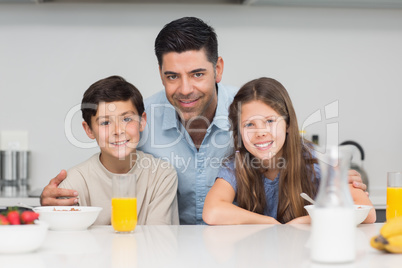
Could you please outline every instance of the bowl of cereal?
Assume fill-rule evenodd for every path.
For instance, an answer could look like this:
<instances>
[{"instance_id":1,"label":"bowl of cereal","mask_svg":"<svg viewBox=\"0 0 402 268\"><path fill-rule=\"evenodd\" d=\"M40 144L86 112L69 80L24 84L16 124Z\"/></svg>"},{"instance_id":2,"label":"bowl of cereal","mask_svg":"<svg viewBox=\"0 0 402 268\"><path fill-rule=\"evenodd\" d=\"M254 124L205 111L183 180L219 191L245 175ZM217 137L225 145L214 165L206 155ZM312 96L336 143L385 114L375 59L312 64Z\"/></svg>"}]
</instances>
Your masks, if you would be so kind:
<instances>
[{"instance_id":1,"label":"bowl of cereal","mask_svg":"<svg viewBox=\"0 0 402 268\"><path fill-rule=\"evenodd\" d=\"M358 225L364 221L366 219L371 208L373 208L372 206L364 205L354 205L355 215L355 224ZM312 220L314 220L314 205L307 205L303 207L306 209Z\"/></svg>"},{"instance_id":2,"label":"bowl of cereal","mask_svg":"<svg viewBox=\"0 0 402 268\"><path fill-rule=\"evenodd\" d=\"M34 208L35 212L39 213L39 220L46 222L49 226L49 230L64 231L74 231L85 230L95 222L102 208L100 207L73 206L72 206L43 206Z\"/></svg>"}]
</instances>

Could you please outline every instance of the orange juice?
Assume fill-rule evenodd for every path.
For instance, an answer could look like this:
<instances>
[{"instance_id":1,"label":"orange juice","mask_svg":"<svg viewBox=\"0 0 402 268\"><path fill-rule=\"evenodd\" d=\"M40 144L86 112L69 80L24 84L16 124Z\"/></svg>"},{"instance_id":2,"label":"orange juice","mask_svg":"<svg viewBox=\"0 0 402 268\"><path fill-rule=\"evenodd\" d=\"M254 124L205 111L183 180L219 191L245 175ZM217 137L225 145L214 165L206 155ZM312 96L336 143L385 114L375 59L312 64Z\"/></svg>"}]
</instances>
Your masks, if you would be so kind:
<instances>
[{"instance_id":1,"label":"orange juice","mask_svg":"<svg viewBox=\"0 0 402 268\"><path fill-rule=\"evenodd\" d=\"M112 198L112 214L111 219L112 225L115 231L120 232L129 232L134 231L137 224L137 198Z\"/></svg>"},{"instance_id":2,"label":"orange juice","mask_svg":"<svg viewBox=\"0 0 402 268\"><path fill-rule=\"evenodd\" d=\"M395 217L402 216L402 187L387 187L387 202L386 215L386 219L389 220Z\"/></svg>"}]
</instances>

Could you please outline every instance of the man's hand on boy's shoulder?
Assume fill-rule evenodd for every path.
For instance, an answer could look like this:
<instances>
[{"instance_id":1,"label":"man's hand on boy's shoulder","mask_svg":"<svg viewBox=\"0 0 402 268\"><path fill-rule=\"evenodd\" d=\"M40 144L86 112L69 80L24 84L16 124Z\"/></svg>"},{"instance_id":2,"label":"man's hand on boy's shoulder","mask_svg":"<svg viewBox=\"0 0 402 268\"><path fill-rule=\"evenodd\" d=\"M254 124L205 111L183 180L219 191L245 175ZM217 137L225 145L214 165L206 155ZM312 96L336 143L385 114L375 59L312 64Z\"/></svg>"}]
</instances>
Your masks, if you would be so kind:
<instances>
[{"instance_id":1,"label":"man's hand on boy's shoulder","mask_svg":"<svg viewBox=\"0 0 402 268\"><path fill-rule=\"evenodd\" d=\"M78 199L77 198L78 194L76 190L58 188L59 184L67 177L67 172L63 169L56 177L51 180L48 185L44 188L40 197L40 202L42 206L67 206L74 205L78 203ZM63 196L65 198L58 199Z\"/></svg>"}]
</instances>

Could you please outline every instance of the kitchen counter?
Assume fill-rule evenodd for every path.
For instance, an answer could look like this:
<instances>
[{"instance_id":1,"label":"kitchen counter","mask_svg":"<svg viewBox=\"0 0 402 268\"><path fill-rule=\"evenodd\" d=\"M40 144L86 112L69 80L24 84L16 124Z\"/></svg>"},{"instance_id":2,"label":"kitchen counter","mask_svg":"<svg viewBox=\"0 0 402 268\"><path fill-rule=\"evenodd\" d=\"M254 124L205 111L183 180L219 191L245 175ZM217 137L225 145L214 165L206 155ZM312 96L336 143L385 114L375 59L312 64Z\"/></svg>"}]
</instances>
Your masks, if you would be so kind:
<instances>
[{"instance_id":1,"label":"kitchen counter","mask_svg":"<svg viewBox=\"0 0 402 268\"><path fill-rule=\"evenodd\" d=\"M40 206L40 204L39 197L26 197L28 196L6 197L0 196L0 206L11 206L15 205L19 202L22 202L28 205L33 206ZM373 205L376 209L385 209L386 207L386 197L380 196L376 196L370 195L370 200L372 201Z\"/></svg>"},{"instance_id":2,"label":"kitchen counter","mask_svg":"<svg viewBox=\"0 0 402 268\"><path fill-rule=\"evenodd\" d=\"M231 226L202 226L198 225L186 226L138 226L133 234L115 234L111 226L92 226L88 230L72 232L48 231L45 242L39 250L33 253L21 255L0 255L0 261L1 267L28 267L32 268L63 267L69 268L110 267L208 267L294 267L322 268L327 267L332 268L400 267L402 255L384 253L371 248L369 244L370 238L378 233L382 223L359 225L357 229L357 258L355 262L338 266L320 264L311 262L309 258L309 246L310 225L253 225Z\"/></svg>"},{"instance_id":3,"label":"kitchen counter","mask_svg":"<svg viewBox=\"0 0 402 268\"><path fill-rule=\"evenodd\" d=\"M17 206L19 202L30 206L40 206L40 201L39 197L1 197L0 200L0 207L13 206Z\"/></svg>"},{"instance_id":4,"label":"kitchen counter","mask_svg":"<svg viewBox=\"0 0 402 268\"><path fill-rule=\"evenodd\" d=\"M40 202L39 197L0 197L0 207L13 206L17 206L19 202L20 202L27 205L35 207L36 206L40 206ZM386 205L379 205L373 204L376 210L377 216L377 221L375 222L385 222L385 213Z\"/></svg>"}]
</instances>

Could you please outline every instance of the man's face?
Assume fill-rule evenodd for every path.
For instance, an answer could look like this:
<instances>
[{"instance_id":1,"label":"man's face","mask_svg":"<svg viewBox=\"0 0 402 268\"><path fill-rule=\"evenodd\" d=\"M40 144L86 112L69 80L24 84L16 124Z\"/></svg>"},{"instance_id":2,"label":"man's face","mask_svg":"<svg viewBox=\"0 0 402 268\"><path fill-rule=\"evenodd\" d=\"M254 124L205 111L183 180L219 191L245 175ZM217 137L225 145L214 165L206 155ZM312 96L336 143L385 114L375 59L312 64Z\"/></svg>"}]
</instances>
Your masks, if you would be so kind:
<instances>
[{"instance_id":1,"label":"man's face","mask_svg":"<svg viewBox=\"0 0 402 268\"><path fill-rule=\"evenodd\" d=\"M162 67L160 65L160 75L169 101L176 109L181 119L187 122L196 119L202 119L210 121L214 116L217 104L217 96L215 84L221 81L223 69L223 60L219 57L215 69L212 63L208 61L204 49L198 51L193 50L180 53L170 52L163 55Z\"/></svg>"}]
</instances>

